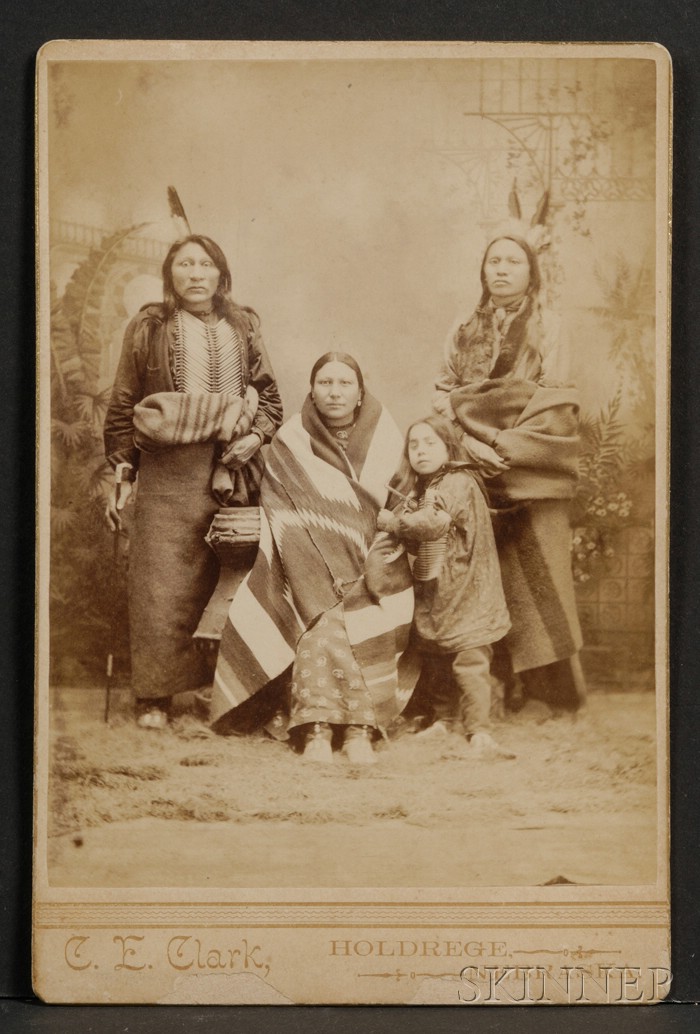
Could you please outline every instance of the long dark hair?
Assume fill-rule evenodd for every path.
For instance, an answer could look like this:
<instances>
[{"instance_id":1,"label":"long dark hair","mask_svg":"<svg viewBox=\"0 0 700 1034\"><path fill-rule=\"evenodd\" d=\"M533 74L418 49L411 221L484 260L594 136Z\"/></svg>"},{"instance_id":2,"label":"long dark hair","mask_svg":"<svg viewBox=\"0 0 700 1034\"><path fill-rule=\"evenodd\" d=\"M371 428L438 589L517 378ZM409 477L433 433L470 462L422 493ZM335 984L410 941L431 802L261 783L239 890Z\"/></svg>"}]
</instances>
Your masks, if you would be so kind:
<instances>
[{"instance_id":1,"label":"long dark hair","mask_svg":"<svg viewBox=\"0 0 700 1034\"><path fill-rule=\"evenodd\" d=\"M538 260L535 252L525 239L517 235L509 234L501 234L490 241L484 253L480 271L480 277L482 288L481 307L489 301L490 293L486 285L485 268L488 255L492 246L499 241L506 240L514 242L526 255L529 267L529 282L526 295L533 299L538 295L541 288L541 277Z\"/></svg>"},{"instance_id":2,"label":"long dark hair","mask_svg":"<svg viewBox=\"0 0 700 1034\"><path fill-rule=\"evenodd\" d=\"M466 359L465 376L471 368L470 380L481 379L487 375L493 378L505 377L512 369L523 349L536 349L542 330L542 312L539 296L541 285L541 276L535 252L524 238L513 234L500 234L492 239L484 253L480 273L482 292L479 303L467 322L461 325L455 337L456 345L468 356L472 356L472 368L468 366L470 359ZM529 281L523 304L511 323L506 340L502 345L495 364L492 369L486 367L487 360L490 360L493 342L491 327L490 294L486 284L485 270L490 248L500 240L511 240L525 253L529 267Z\"/></svg>"},{"instance_id":3,"label":"long dark hair","mask_svg":"<svg viewBox=\"0 0 700 1034\"><path fill-rule=\"evenodd\" d=\"M173 243L166 254L162 267L163 293L163 302L167 318L180 306L179 296L175 292L172 275L172 268L176 255L186 244L193 243L199 245L207 254L220 274L219 281L213 300L214 309L220 315L229 315L230 309L235 310L241 309L231 298L232 276L225 256L219 245L210 238L199 234L191 234Z\"/></svg>"},{"instance_id":4,"label":"long dark hair","mask_svg":"<svg viewBox=\"0 0 700 1034\"><path fill-rule=\"evenodd\" d=\"M462 445L458 428L446 417L435 413L413 421L407 429L405 437L401 461L398 469L391 481L391 487L406 495L418 485L420 480L424 481L411 466L409 459L409 439L412 429L420 424L426 424L433 430L446 446L448 458L448 462L468 462L469 458ZM397 502L398 496L390 496L389 502L392 507Z\"/></svg>"},{"instance_id":5,"label":"long dark hair","mask_svg":"<svg viewBox=\"0 0 700 1034\"><path fill-rule=\"evenodd\" d=\"M310 384L312 389L318 372L326 365L331 362L340 362L347 366L355 372L361 393L364 394L365 387L363 375L359 365L355 359L350 354L339 351L331 351L324 354L316 360L311 370L310 377Z\"/></svg>"}]
</instances>

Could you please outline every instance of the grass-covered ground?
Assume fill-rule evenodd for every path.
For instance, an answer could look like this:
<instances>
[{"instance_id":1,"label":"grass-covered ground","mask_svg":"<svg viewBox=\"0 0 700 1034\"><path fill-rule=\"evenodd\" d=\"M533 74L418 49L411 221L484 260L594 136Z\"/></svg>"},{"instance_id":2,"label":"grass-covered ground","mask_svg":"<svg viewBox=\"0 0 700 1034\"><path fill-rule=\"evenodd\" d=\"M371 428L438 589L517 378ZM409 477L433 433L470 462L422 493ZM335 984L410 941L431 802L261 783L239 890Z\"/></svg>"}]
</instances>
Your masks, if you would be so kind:
<instances>
[{"instance_id":1,"label":"grass-covered ground","mask_svg":"<svg viewBox=\"0 0 700 1034\"><path fill-rule=\"evenodd\" d=\"M190 713L182 713L165 733L138 729L129 718L127 697L117 698L109 726L102 721L103 694L88 690L58 690L54 693L49 832L50 881L66 886L456 886L541 884L552 880L614 885L653 882L656 862L656 705L652 693L593 694L581 715L553 718L545 706L534 702L496 727L497 740L517 755L516 760L478 760L471 757L464 741L456 735L423 739L408 735L379 749L377 765L354 769L341 754L330 767L306 763L286 746L264 737L221 739Z\"/></svg>"}]
</instances>

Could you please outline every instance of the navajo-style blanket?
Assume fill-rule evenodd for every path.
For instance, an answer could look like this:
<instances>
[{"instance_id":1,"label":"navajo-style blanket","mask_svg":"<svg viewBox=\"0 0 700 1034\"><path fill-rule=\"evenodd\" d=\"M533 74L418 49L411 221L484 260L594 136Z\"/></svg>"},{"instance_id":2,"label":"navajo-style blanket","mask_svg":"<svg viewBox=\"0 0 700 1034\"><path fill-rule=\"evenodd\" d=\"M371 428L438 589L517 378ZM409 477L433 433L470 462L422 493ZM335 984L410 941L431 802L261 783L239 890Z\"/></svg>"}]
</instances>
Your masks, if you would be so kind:
<instances>
[{"instance_id":1,"label":"navajo-style blanket","mask_svg":"<svg viewBox=\"0 0 700 1034\"><path fill-rule=\"evenodd\" d=\"M321 615L342 603L346 633L368 688L382 704L381 711L397 713L411 692L402 676L401 655L407 644L413 608L412 582L406 556L391 547L386 536L378 536L372 551L371 595L364 577L365 564L375 538L376 516L387 495L386 485L399 463L403 440L391 417L378 401L366 393L345 453L321 421L309 397L300 412L282 427L269 448L261 491L261 541L255 565L234 598L222 637L212 696L211 719L214 725L293 664L299 638ZM385 705L389 697L400 701L394 709Z\"/></svg>"}]
</instances>

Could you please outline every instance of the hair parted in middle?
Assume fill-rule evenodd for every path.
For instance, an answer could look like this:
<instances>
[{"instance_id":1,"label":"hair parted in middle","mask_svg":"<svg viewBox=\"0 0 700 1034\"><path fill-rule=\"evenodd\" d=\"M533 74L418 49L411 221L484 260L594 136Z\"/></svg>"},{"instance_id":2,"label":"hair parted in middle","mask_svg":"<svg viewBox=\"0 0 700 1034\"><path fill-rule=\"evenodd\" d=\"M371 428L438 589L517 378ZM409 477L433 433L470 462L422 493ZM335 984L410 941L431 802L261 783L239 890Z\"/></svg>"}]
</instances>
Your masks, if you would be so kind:
<instances>
[{"instance_id":1,"label":"hair parted in middle","mask_svg":"<svg viewBox=\"0 0 700 1034\"><path fill-rule=\"evenodd\" d=\"M360 366L353 356L345 352L339 351L329 351L318 358L311 369L310 378L310 384L312 388L318 373L324 366L331 362L340 362L352 369L356 375L361 393L364 393L365 388L363 375Z\"/></svg>"},{"instance_id":2,"label":"hair parted in middle","mask_svg":"<svg viewBox=\"0 0 700 1034\"><path fill-rule=\"evenodd\" d=\"M172 268L177 254L186 244L193 243L199 245L207 254L220 274L219 280L213 300L214 307L220 314L227 304L236 306L230 297L232 282L231 274L226 257L218 244L207 236L198 234L190 234L172 243L162 264L163 299L167 315L171 315L180 304L179 298L174 288L172 273Z\"/></svg>"},{"instance_id":3,"label":"hair parted in middle","mask_svg":"<svg viewBox=\"0 0 700 1034\"><path fill-rule=\"evenodd\" d=\"M534 250L524 237L509 233L501 233L494 237L487 246L484 253L480 269L480 279L482 287L482 294L480 305L485 305L491 295L486 284L485 270L487 258L491 247L499 241L504 240L512 241L525 253L529 267L529 282L526 295L534 300L541 288L541 276L537 256Z\"/></svg>"}]
</instances>

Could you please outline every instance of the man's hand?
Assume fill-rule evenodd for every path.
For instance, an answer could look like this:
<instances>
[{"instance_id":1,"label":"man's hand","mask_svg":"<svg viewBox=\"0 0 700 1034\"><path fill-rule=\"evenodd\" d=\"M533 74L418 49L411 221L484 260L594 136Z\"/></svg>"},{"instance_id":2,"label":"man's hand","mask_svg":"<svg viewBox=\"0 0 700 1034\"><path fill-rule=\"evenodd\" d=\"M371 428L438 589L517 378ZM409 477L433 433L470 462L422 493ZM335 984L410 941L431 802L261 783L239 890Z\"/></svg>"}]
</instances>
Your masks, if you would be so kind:
<instances>
[{"instance_id":1,"label":"man's hand","mask_svg":"<svg viewBox=\"0 0 700 1034\"><path fill-rule=\"evenodd\" d=\"M484 477L492 477L509 470L509 465L498 453L495 448L465 433L462 438L462 443L470 458L478 467Z\"/></svg>"},{"instance_id":2,"label":"man's hand","mask_svg":"<svg viewBox=\"0 0 700 1034\"><path fill-rule=\"evenodd\" d=\"M258 434L251 432L231 444L221 456L221 462L226 466L234 469L238 469L246 464L258 450L261 446L261 440Z\"/></svg>"}]
</instances>

